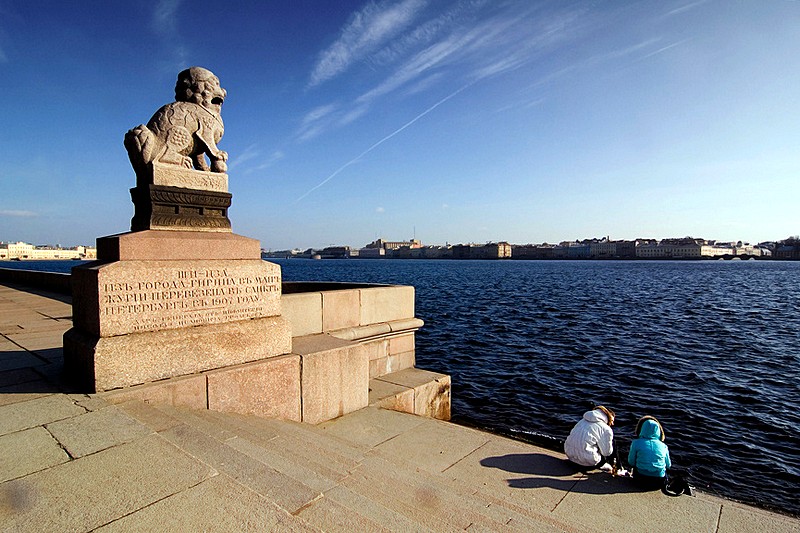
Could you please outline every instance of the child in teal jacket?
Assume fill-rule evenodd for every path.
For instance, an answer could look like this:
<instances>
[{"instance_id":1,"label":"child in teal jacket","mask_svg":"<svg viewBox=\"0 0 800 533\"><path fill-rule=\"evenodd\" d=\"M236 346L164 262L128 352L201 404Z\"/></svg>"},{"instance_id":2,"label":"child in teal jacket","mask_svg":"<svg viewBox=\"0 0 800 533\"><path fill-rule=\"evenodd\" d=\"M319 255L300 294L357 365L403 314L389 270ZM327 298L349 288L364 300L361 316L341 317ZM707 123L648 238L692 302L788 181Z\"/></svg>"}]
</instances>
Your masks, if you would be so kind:
<instances>
[{"instance_id":1,"label":"child in teal jacket","mask_svg":"<svg viewBox=\"0 0 800 533\"><path fill-rule=\"evenodd\" d=\"M628 456L628 462L633 471L633 478L643 487L653 489L659 489L664 486L666 479L666 470L671 467L671 463L668 448L664 443L665 435L662 427L658 420L651 416L645 416L640 419L637 425L638 438L633 440Z\"/></svg>"}]
</instances>

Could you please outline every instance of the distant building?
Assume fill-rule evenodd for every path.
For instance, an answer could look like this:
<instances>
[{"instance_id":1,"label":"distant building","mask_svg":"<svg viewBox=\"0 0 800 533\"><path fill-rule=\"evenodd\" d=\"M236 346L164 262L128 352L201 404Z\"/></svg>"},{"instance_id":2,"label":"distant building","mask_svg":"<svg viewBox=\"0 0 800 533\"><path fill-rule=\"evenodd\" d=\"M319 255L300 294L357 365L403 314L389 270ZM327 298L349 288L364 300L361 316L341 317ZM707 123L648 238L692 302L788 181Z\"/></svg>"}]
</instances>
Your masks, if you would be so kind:
<instances>
[{"instance_id":1,"label":"distant building","mask_svg":"<svg viewBox=\"0 0 800 533\"><path fill-rule=\"evenodd\" d=\"M501 242L497 243L488 243L483 245L471 244L464 245L460 244L452 246L451 250L453 259L510 259L512 256L512 248L510 244L506 242Z\"/></svg>"},{"instance_id":2,"label":"distant building","mask_svg":"<svg viewBox=\"0 0 800 533\"><path fill-rule=\"evenodd\" d=\"M413 248L421 248L422 246L421 241L414 239L407 241L386 241L382 239L378 239L367 245L364 248L381 248L385 250L396 250L404 247Z\"/></svg>"},{"instance_id":3,"label":"distant building","mask_svg":"<svg viewBox=\"0 0 800 533\"><path fill-rule=\"evenodd\" d=\"M610 259L617 256L617 246L616 242L612 241L607 237L600 239L593 239L588 242L589 246L589 257L595 259Z\"/></svg>"},{"instance_id":4,"label":"distant building","mask_svg":"<svg viewBox=\"0 0 800 533\"><path fill-rule=\"evenodd\" d=\"M776 243L773 257L776 259L787 260L800 260L800 239L797 237L792 237Z\"/></svg>"},{"instance_id":5,"label":"distant building","mask_svg":"<svg viewBox=\"0 0 800 533\"><path fill-rule=\"evenodd\" d=\"M74 248L64 249L59 246L36 246L22 242L6 243L0 247L0 259L7 260L59 260L82 259L96 259L96 248L80 246Z\"/></svg>"},{"instance_id":6,"label":"distant building","mask_svg":"<svg viewBox=\"0 0 800 533\"><path fill-rule=\"evenodd\" d=\"M651 259L692 259L711 258L735 255L734 246L730 244L718 244L714 241L708 241L698 238L687 237L679 239L665 239L657 243L653 242L641 245L636 248L636 258Z\"/></svg>"},{"instance_id":7,"label":"distant building","mask_svg":"<svg viewBox=\"0 0 800 533\"><path fill-rule=\"evenodd\" d=\"M512 259L523 260L530 260L553 259L553 254L554 246L546 243L538 245L529 244L523 245L512 245Z\"/></svg>"},{"instance_id":8,"label":"distant building","mask_svg":"<svg viewBox=\"0 0 800 533\"><path fill-rule=\"evenodd\" d=\"M371 258L382 258L386 257L386 251L383 247L377 248L373 248L365 247L358 250L358 257L366 259Z\"/></svg>"},{"instance_id":9,"label":"distant building","mask_svg":"<svg viewBox=\"0 0 800 533\"><path fill-rule=\"evenodd\" d=\"M589 244L573 241L566 241L560 243L554 247L553 254L553 258L564 259L588 259L590 256L591 249Z\"/></svg>"}]
</instances>

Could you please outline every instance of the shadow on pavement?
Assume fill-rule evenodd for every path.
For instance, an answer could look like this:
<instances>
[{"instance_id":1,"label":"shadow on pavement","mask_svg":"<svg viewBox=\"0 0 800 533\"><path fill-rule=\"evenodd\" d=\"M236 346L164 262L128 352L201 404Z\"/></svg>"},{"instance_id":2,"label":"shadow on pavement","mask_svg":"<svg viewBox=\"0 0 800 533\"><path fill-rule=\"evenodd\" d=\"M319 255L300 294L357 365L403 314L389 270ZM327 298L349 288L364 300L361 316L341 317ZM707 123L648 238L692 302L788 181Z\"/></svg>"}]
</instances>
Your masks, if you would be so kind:
<instances>
[{"instance_id":1,"label":"shadow on pavement","mask_svg":"<svg viewBox=\"0 0 800 533\"><path fill-rule=\"evenodd\" d=\"M634 484L632 479L625 477L614 477L608 473L596 471L587 473L565 459L542 453L531 453L527 454L510 454L485 458L480 461L481 465L488 468L494 468L517 474L526 474L534 477L515 478L507 479L508 487L523 489L550 488L567 492L573 492L591 494L602 494L644 492L641 488ZM573 477L580 473L580 477Z\"/></svg>"},{"instance_id":2,"label":"shadow on pavement","mask_svg":"<svg viewBox=\"0 0 800 533\"><path fill-rule=\"evenodd\" d=\"M576 465L567 461L568 460L541 453L530 453L528 454L509 454L501 456L487 457L481 460L480 464L486 467L495 468L509 472L524 474L558 476L571 476L581 472Z\"/></svg>"}]
</instances>

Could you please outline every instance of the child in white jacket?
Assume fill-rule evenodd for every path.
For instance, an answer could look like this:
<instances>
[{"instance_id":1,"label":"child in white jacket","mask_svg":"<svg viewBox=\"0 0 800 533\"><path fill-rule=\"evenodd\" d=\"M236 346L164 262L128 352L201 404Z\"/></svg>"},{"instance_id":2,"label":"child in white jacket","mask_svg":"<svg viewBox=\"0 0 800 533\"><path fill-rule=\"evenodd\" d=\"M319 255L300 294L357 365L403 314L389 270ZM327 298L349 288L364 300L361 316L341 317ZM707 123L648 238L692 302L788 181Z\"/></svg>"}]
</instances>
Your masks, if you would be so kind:
<instances>
[{"instance_id":1,"label":"child in white jacket","mask_svg":"<svg viewBox=\"0 0 800 533\"><path fill-rule=\"evenodd\" d=\"M598 406L594 409L586 412L581 420L572 429L564 444L564 451L570 461L582 467L601 468L611 470L611 466L607 460L613 454L613 431L611 427L614 423L615 415L613 411L603 406Z\"/></svg>"}]
</instances>

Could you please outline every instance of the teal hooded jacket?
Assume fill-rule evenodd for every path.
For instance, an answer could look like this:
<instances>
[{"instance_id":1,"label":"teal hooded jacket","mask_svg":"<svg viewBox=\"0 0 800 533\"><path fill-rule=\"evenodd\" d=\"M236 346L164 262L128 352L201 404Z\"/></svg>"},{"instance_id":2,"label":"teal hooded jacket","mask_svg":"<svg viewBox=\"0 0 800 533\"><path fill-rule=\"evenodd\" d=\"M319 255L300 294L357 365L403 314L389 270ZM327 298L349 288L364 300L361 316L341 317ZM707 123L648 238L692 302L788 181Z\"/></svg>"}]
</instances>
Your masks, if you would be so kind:
<instances>
[{"instance_id":1,"label":"teal hooded jacket","mask_svg":"<svg viewBox=\"0 0 800 533\"><path fill-rule=\"evenodd\" d=\"M653 420L649 419L643 421L638 438L633 440L628 456L628 464L637 470L639 474L655 477L664 477L667 469L671 467L671 463L668 448L661 440L661 430L658 423Z\"/></svg>"}]
</instances>

